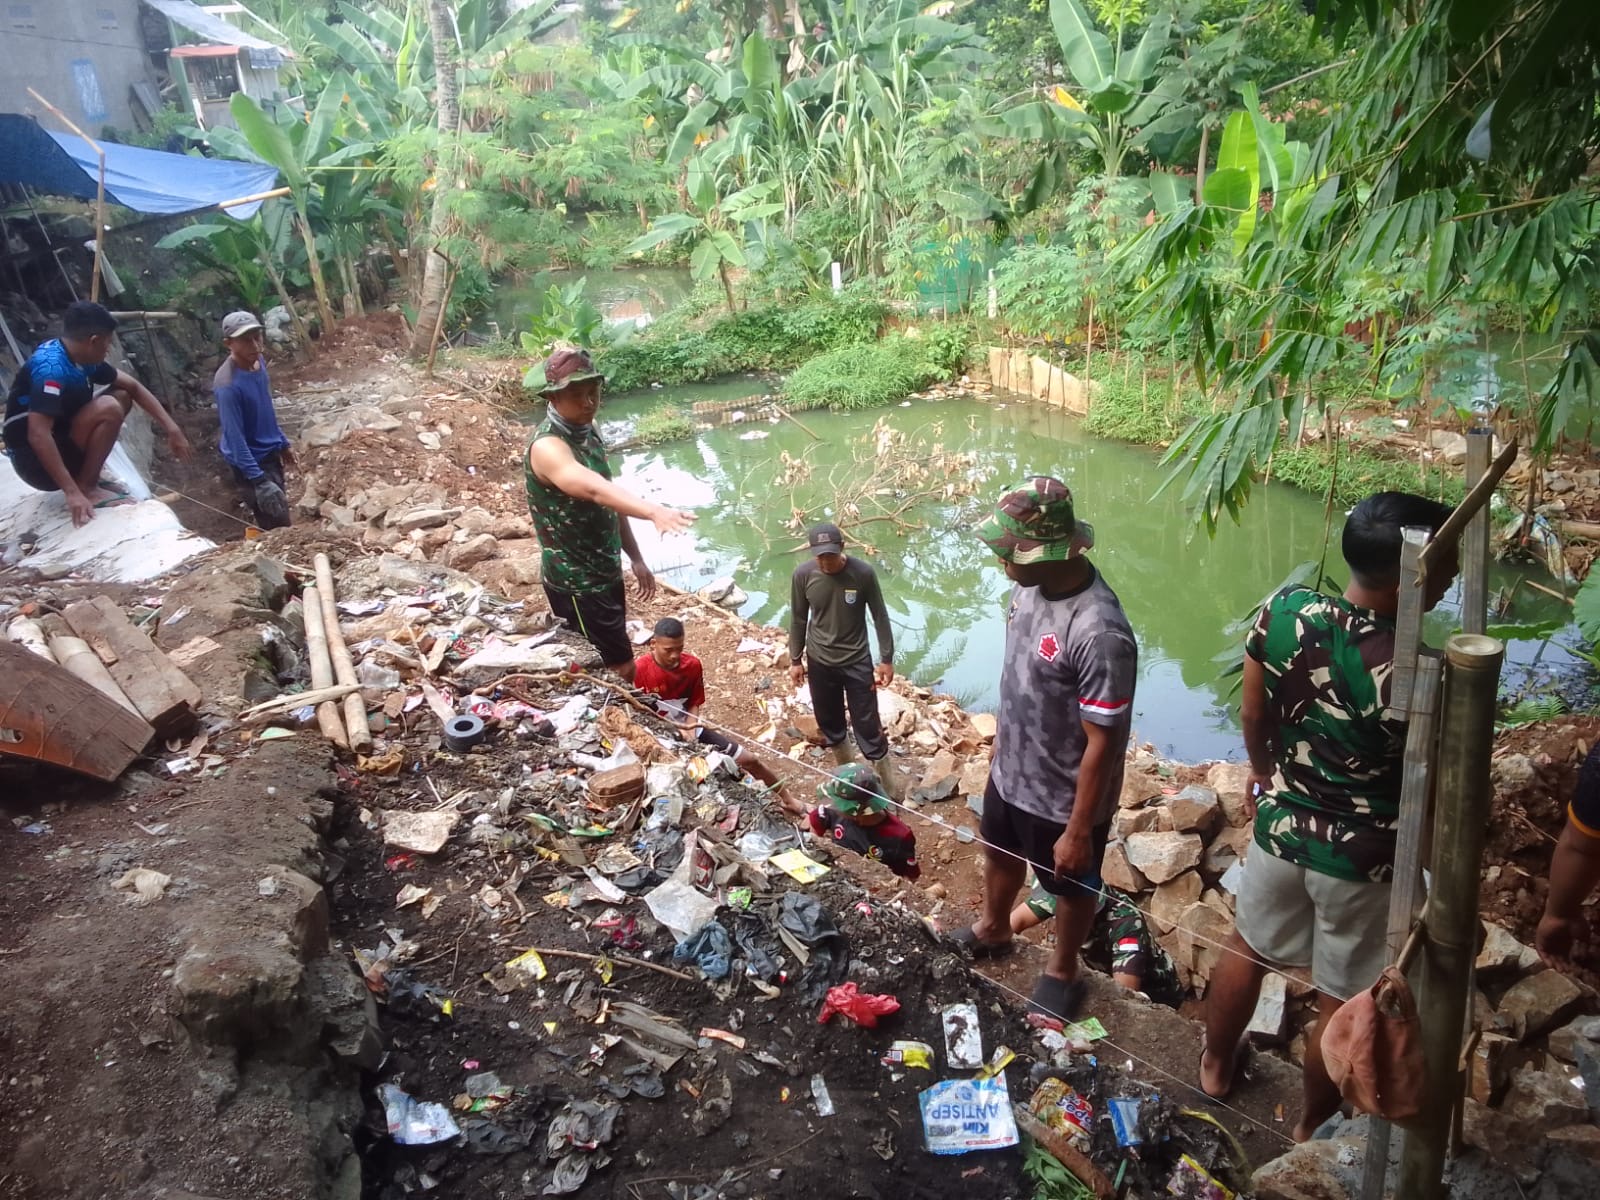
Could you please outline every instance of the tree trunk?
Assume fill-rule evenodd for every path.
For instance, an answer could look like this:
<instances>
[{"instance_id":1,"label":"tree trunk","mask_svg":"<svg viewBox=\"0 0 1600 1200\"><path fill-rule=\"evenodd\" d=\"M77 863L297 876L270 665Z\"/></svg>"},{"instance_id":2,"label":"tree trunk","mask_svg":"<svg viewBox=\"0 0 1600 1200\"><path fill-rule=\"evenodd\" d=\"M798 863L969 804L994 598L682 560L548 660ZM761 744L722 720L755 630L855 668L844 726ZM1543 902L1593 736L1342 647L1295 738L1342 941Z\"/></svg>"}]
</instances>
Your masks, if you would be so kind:
<instances>
[{"instance_id":1,"label":"tree trunk","mask_svg":"<svg viewBox=\"0 0 1600 1200\"><path fill-rule=\"evenodd\" d=\"M289 313L301 347L308 358L314 356L315 351L307 329L287 290L281 275L274 264L269 250L264 250L261 257L264 269L276 292L281 303Z\"/></svg>"},{"instance_id":2,"label":"tree trunk","mask_svg":"<svg viewBox=\"0 0 1600 1200\"><path fill-rule=\"evenodd\" d=\"M727 269L726 260L719 260L718 267L719 275L724 289L729 313L733 314L736 310L734 295Z\"/></svg>"},{"instance_id":3,"label":"tree trunk","mask_svg":"<svg viewBox=\"0 0 1600 1200\"><path fill-rule=\"evenodd\" d=\"M1194 201L1198 207L1203 201L1203 190L1207 175L1208 158L1211 129L1209 123L1203 122L1197 162L1196 179Z\"/></svg>"},{"instance_id":4,"label":"tree trunk","mask_svg":"<svg viewBox=\"0 0 1600 1200\"><path fill-rule=\"evenodd\" d=\"M435 164L428 238L428 252L410 349L411 357L421 359L430 356L446 299L449 265L445 256L438 251L449 226L449 206L446 198L455 185L455 142L459 131L460 119L453 30L447 0L428 0L428 14L433 46L437 84L436 99L441 149Z\"/></svg>"},{"instance_id":5,"label":"tree trunk","mask_svg":"<svg viewBox=\"0 0 1600 1200\"><path fill-rule=\"evenodd\" d=\"M334 322L334 317L318 255L314 236L309 225L307 214L302 209L297 211L296 221L306 252L324 335L330 333Z\"/></svg>"}]
</instances>

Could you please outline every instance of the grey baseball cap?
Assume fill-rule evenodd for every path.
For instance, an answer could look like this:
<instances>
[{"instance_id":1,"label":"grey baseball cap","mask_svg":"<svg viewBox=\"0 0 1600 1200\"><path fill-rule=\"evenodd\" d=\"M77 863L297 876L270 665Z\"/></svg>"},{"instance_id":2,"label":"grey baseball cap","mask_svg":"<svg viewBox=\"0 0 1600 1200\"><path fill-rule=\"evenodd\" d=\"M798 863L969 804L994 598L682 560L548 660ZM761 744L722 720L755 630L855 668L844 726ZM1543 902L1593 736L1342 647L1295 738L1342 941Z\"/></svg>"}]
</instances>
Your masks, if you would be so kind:
<instances>
[{"instance_id":1,"label":"grey baseball cap","mask_svg":"<svg viewBox=\"0 0 1600 1200\"><path fill-rule=\"evenodd\" d=\"M222 322L222 336L224 340L240 336L253 330L262 329L262 322L253 314L247 311L235 311L227 315Z\"/></svg>"}]
</instances>

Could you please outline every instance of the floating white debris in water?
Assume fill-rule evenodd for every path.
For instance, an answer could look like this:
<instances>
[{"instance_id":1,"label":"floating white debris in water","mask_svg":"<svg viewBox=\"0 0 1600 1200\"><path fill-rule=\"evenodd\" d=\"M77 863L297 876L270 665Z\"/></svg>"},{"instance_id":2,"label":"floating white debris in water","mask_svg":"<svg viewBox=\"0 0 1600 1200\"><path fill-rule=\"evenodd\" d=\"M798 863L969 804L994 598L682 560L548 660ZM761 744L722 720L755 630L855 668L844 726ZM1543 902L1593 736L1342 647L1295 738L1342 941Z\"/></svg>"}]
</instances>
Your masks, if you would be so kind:
<instances>
[{"instance_id":1,"label":"floating white debris in water","mask_svg":"<svg viewBox=\"0 0 1600 1200\"><path fill-rule=\"evenodd\" d=\"M752 431L739 435L739 440L760 440L768 438L771 434L767 431Z\"/></svg>"},{"instance_id":2,"label":"floating white debris in water","mask_svg":"<svg viewBox=\"0 0 1600 1200\"><path fill-rule=\"evenodd\" d=\"M911 407L912 405L911 401L907 400L908 401L902 401L899 405L899 407Z\"/></svg>"}]
</instances>

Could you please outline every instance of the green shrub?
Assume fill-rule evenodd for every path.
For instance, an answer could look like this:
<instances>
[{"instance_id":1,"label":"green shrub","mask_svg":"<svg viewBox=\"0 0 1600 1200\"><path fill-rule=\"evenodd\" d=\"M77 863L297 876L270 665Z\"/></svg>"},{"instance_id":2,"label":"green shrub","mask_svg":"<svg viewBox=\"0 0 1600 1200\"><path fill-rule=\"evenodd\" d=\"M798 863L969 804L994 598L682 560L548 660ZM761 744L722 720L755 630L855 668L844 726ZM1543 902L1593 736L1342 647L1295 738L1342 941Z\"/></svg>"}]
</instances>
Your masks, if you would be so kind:
<instances>
[{"instance_id":1,"label":"green shrub","mask_svg":"<svg viewBox=\"0 0 1600 1200\"><path fill-rule=\"evenodd\" d=\"M1454 504L1462 498L1465 486L1457 470L1434 467L1423 468L1413 461L1392 458L1350 445L1340 446L1336 472L1332 456L1324 443L1298 446L1280 446L1271 458L1270 478L1318 494L1324 494L1332 481L1334 504L1348 508L1376 491L1394 490L1414 492Z\"/></svg>"},{"instance_id":2,"label":"green shrub","mask_svg":"<svg viewBox=\"0 0 1600 1200\"><path fill-rule=\"evenodd\" d=\"M674 312L641 334L598 352L597 360L612 392L629 391L655 383L670 384L696 382L731 373L788 369L822 352L875 341L889 310L882 299L868 294L847 292L840 297L824 296L796 305L769 304L730 314L722 313L700 324L692 313Z\"/></svg>"},{"instance_id":3,"label":"green shrub","mask_svg":"<svg viewBox=\"0 0 1600 1200\"><path fill-rule=\"evenodd\" d=\"M677 406L662 406L644 414L634 425L633 439L640 444L650 446L693 436L696 426L689 412Z\"/></svg>"},{"instance_id":4,"label":"green shrub","mask_svg":"<svg viewBox=\"0 0 1600 1200\"><path fill-rule=\"evenodd\" d=\"M941 374L928 357L926 344L921 340L892 335L875 344L843 347L812 358L793 372L782 389L788 406L798 410L825 408L848 411L892 404L933 382Z\"/></svg>"},{"instance_id":5,"label":"green shrub","mask_svg":"<svg viewBox=\"0 0 1600 1200\"><path fill-rule=\"evenodd\" d=\"M925 330L923 335L927 359L943 378L949 379L960 375L968 364L975 337L972 327L963 322L939 324Z\"/></svg>"},{"instance_id":6,"label":"green shrub","mask_svg":"<svg viewBox=\"0 0 1600 1200\"><path fill-rule=\"evenodd\" d=\"M1098 436L1148 445L1164 445L1174 440L1194 418L1205 413L1205 402L1196 392L1183 390L1175 403L1168 375L1151 377L1148 388L1141 379L1131 379L1124 385L1120 372L1115 372L1097 381L1084 425L1088 431Z\"/></svg>"}]
</instances>

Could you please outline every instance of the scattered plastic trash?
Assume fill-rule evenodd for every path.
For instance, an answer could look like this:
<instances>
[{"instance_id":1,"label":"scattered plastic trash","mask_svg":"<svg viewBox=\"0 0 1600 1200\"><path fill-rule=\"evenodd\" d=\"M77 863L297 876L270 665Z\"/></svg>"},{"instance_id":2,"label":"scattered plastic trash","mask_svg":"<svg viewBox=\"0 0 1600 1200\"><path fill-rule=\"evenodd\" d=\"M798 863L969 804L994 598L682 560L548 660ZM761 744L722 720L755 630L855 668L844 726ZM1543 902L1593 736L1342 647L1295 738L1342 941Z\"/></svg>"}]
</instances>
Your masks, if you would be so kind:
<instances>
[{"instance_id":1,"label":"scattered plastic trash","mask_svg":"<svg viewBox=\"0 0 1600 1200\"><path fill-rule=\"evenodd\" d=\"M1167 1194L1198 1200L1234 1200L1235 1193L1221 1184L1202 1167L1192 1156L1186 1154L1181 1157L1167 1186Z\"/></svg>"},{"instance_id":2,"label":"scattered plastic trash","mask_svg":"<svg viewBox=\"0 0 1600 1200\"><path fill-rule=\"evenodd\" d=\"M995 1049L982 1069L978 1073L978 1078L988 1078L999 1074L1016 1059L1016 1053L1007 1046L1001 1045Z\"/></svg>"},{"instance_id":3,"label":"scattered plastic trash","mask_svg":"<svg viewBox=\"0 0 1600 1200\"><path fill-rule=\"evenodd\" d=\"M811 859L798 849L792 849L771 857L768 861L801 884L813 882L830 872L830 868Z\"/></svg>"},{"instance_id":4,"label":"scattered plastic trash","mask_svg":"<svg viewBox=\"0 0 1600 1200\"><path fill-rule=\"evenodd\" d=\"M748 1041L743 1037L725 1030L709 1027L704 1027L698 1032L701 1039L720 1041L740 1050L745 1050Z\"/></svg>"},{"instance_id":5,"label":"scattered plastic trash","mask_svg":"<svg viewBox=\"0 0 1600 1200\"><path fill-rule=\"evenodd\" d=\"M835 1115L835 1109L824 1077L820 1072L811 1076L810 1085L818 1116L824 1118Z\"/></svg>"},{"instance_id":6,"label":"scattered plastic trash","mask_svg":"<svg viewBox=\"0 0 1600 1200\"><path fill-rule=\"evenodd\" d=\"M826 1024L834 1014L841 1014L857 1025L866 1028L876 1028L880 1018L899 1012L900 1002L893 995L861 993L854 981L828 989L823 1007L818 1017L818 1024Z\"/></svg>"},{"instance_id":7,"label":"scattered plastic trash","mask_svg":"<svg viewBox=\"0 0 1600 1200\"><path fill-rule=\"evenodd\" d=\"M161 899L167 886L172 882L171 877L160 872L144 867L135 867L125 872L113 885L116 889L134 892L129 901L137 906L147 905Z\"/></svg>"},{"instance_id":8,"label":"scattered plastic trash","mask_svg":"<svg viewBox=\"0 0 1600 1200\"><path fill-rule=\"evenodd\" d=\"M1086 1155L1091 1147L1093 1124L1093 1111L1089 1103L1063 1080L1052 1077L1044 1080L1035 1091L1029 1102L1029 1109L1044 1126L1063 1135L1071 1146Z\"/></svg>"},{"instance_id":9,"label":"scattered plastic trash","mask_svg":"<svg viewBox=\"0 0 1600 1200\"><path fill-rule=\"evenodd\" d=\"M528 950L484 974L483 978L500 994L505 994L543 980L548 976L548 968L536 950Z\"/></svg>"},{"instance_id":10,"label":"scattered plastic trash","mask_svg":"<svg viewBox=\"0 0 1600 1200\"><path fill-rule=\"evenodd\" d=\"M1144 1100L1138 1097L1111 1098L1107 1102L1107 1108L1118 1145L1124 1147L1136 1146L1142 1144L1143 1138L1139 1131L1139 1113Z\"/></svg>"},{"instance_id":11,"label":"scattered plastic trash","mask_svg":"<svg viewBox=\"0 0 1600 1200\"><path fill-rule=\"evenodd\" d=\"M261 731L257 736L257 740L276 740L295 736L295 731L277 726L272 726Z\"/></svg>"},{"instance_id":12,"label":"scattered plastic trash","mask_svg":"<svg viewBox=\"0 0 1600 1200\"><path fill-rule=\"evenodd\" d=\"M714 918L717 902L698 891L693 884L695 835L691 834L682 838L682 857L666 882L644 895L644 900L652 915L682 940Z\"/></svg>"},{"instance_id":13,"label":"scattered plastic trash","mask_svg":"<svg viewBox=\"0 0 1600 1200\"><path fill-rule=\"evenodd\" d=\"M431 888L420 887L412 884L405 884L397 894L395 904L396 908L404 908L422 901L433 895Z\"/></svg>"},{"instance_id":14,"label":"scattered plastic trash","mask_svg":"<svg viewBox=\"0 0 1600 1200\"><path fill-rule=\"evenodd\" d=\"M515 1099L515 1090L502 1082L496 1072L486 1071L468 1076L464 1082L464 1092L455 1102L456 1109L477 1113L496 1111Z\"/></svg>"},{"instance_id":15,"label":"scattered plastic trash","mask_svg":"<svg viewBox=\"0 0 1600 1200\"><path fill-rule=\"evenodd\" d=\"M460 814L452 811L416 812L397 810L386 810L382 815L382 829L384 842L403 851L429 855L437 853L445 846L451 832L459 822Z\"/></svg>"},{"instance_id":16,"label":"scattered plastic trash","mask_svg":"<svg viewBox=\"0 0 1600 1200\"><path fill-rule=\"evenodd\" d=\"M730 973L733 945L726 930L718 923L712 921L705 924L688 937L677 944L673 952L673 962L680 964L693 961L708 979L723 979Z\"/></svg>"},{"instance_id":17,"label":"scattered plastic trash","mask_svg":"<svg viewBox=\"0 0 1600 1200\"><path fill-rule=\"evenodd\" d=\"M880 1060L883 1065L930 1070L933 1070L933 1047L925 1042L910 1040L898 1040L893 1042Z\"/></svg>"},{"instance_id":18,"label":"scattered plastic trash","mask_svg":"<svg viewBox=\"0 0 1600 1200\"><path fill-rule=\"evenodd\" d=\"M771 838L758 831L752 830L743 835L735 845L742 857L754 864L761 864L774 857L776 847ZM804 860L809 863L811 859Z\"/></svg>"},{"instance_id":19,"label":"scattered plastic trash","mask_svg":"<svg viewBox=\"0 0 1600 1200\"><path fill-rule=\"evenodd\" d=\"M999 1149L1016 1145L1019 1139L1005 1077L1000 1075L990 1079L958 1079L942 1081L919 1093L919 1101L926 1145L931 1154L958 1155L980 1150Z\"/></svg>"},{"instance_id":20,"label":"scattered plastic trash","mask_svg":"<svg viewBox=\"0 0 1600 1200\"><path fill-rule=\"evenodd\" d=\"M52 826L47 822L39 821L35 821L20 827L20 833L36 836L48 834L52 831Z\"/></svg>"},{"instance_id":21,"label":"scattered plastic trash","mask_svg":"<svg viewBox=\"0 0 1600 1200\"><path fill-rule=\"evenodd\" d=\"M943 1008L942 1017L947 1064L953 1069L977 1069L983 1066L982 1038L978 1012L973 1002L961 1002Z\"/></svg>"},{"instance_id":22,"label":"scattered plastic trash","mask_svg":"<svg viewBox=\"0 0 1600 1200\"><path fill-rule=\"evenodd\" d=\"M394 1084L384 1084L378 1090L384 1106L388 1133L400 1145L427 1145L439 1143L460 1136L461 1131L447 1109L441 1104L416 1100Z\"/></svg>"}]
</instances>

